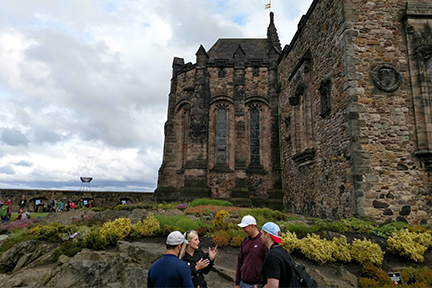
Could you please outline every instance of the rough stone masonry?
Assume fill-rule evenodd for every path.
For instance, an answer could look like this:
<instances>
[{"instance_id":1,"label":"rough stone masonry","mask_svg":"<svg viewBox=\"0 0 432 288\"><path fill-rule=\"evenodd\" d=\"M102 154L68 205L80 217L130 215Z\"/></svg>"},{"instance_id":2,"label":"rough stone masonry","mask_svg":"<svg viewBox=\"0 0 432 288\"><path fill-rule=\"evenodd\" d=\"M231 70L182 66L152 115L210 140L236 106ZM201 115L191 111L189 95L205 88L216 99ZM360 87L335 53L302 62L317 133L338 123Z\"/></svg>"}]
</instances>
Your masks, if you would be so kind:
<instances>
[{"instance_id":1,"label":"rough stone masonry","mask_svg":"<svg viewBox=\"0 0 432 288\"><path fill-rule=\"evenodd\" d=\"M432 188L430 183L432 167L432 4L428 1L315 0L298 24L298 29L290 44L281 49L272 12L265 39L220 39L207 51L201 46L198 51L196 64L186 63L180 58L174 58L167 121L165 125L164 155L155 196L157 200L191 199L198 197L209 197L227 199L246 205L265 206L313 216L334 218L351 217L369 217L383 222L388 219L416 224L432 224Z\"/></svg>"}]
</instances>

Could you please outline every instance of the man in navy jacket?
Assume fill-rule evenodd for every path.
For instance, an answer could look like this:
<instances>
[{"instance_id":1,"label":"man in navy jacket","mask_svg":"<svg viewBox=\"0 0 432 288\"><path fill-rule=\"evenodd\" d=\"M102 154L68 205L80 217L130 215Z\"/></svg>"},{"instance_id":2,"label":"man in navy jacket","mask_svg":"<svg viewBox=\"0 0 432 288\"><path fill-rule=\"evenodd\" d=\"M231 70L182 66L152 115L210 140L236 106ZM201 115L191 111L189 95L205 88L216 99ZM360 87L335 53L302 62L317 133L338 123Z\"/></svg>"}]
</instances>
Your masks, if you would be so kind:
<instances>
[{"instance_id":1,"label":"man in navy jacket","mask_svg":"<svg viewBox=\"0 0 432 288\"><path fill-rule=\"evenodd\" d=\"M182 287L193 288L193 286L190 269L186 262L178 258L179 253L183 243L189 244L180 231L174 231L169 234L166 241L167 252L164 256L152 264L149 270L148 275L147 287L156 287L161 288Z\"/></svg>"}]
</instances>

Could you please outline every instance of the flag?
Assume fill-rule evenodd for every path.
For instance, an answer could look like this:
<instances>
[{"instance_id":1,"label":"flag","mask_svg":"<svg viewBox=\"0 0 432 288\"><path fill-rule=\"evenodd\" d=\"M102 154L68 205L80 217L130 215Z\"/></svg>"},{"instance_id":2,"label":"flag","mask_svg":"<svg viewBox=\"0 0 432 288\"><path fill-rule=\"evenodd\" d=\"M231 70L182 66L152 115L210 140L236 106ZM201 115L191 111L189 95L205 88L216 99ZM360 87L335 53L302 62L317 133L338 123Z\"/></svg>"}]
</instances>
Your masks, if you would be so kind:
<instances>
[{"instance_id":1,"label":"flag","mask_svg":"<svg viewBox=\"0 0 432 288\"><path fill-rule=\"evenodd\" d=\"M271 3L267 4L265 4L265 9L270 9L271 7Z\"/></svg>"}]
</instances>

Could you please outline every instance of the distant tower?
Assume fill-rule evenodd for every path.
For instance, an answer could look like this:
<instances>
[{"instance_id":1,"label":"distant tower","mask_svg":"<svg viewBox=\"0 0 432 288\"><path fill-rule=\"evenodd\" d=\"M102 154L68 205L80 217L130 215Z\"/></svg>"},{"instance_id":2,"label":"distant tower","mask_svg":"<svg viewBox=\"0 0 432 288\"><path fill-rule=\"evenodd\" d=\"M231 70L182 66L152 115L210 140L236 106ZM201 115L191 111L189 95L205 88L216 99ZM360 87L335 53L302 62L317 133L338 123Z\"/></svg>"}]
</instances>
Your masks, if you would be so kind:
<instances>
[{"instance_id":1,"label":"distant tower","mask_svg":"<svg viewBox=\"0 0 432 288\"><path fill-rule=\"evenodd\" d=\"M91 177L80 177L80 178L82 182L80 189L81 190L88 191L92 190L90 188L90 183L93 178Z\"/></svg>"}]
</instances>

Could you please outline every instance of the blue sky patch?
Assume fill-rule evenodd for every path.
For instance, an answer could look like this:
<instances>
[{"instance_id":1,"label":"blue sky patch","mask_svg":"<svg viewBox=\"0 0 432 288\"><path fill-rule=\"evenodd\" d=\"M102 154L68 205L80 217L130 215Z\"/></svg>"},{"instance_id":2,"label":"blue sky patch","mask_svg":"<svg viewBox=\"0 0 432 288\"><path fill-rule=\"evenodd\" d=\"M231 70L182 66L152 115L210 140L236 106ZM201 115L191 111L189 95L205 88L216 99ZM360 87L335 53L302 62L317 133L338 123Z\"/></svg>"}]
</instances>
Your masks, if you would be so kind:
<instances>
[{"instance_id":1,"label":"blue sky patch","mask_svg":"<svg viewBox=\"0 0 432 288\"><path fill-rule=\"evenodd\" d=\"M246 20L247 14L243 14L241 15L237 15L232 17L232 22L237 24L241 26L244 26L246 24Z\"/></svg>"}]
</instances>

